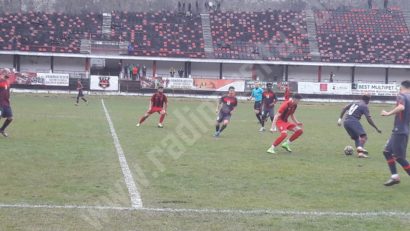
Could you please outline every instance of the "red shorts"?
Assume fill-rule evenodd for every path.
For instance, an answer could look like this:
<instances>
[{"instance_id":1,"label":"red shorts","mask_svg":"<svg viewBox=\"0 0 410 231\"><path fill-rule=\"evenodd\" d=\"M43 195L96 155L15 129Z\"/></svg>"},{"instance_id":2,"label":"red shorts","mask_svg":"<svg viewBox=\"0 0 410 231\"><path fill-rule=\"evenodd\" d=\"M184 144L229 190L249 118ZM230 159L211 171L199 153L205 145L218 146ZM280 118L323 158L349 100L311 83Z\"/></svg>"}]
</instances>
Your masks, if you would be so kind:
<instances>
[{"instance_id":1,"label":"red shorts","mask_svg":"<svg viewBox=\"0 0 410 231\"><path fill-rule=\"evenodd\" d=\"M148 113L148 114L159 113L164 109L160 107L152 107Z\"/></svg>"},{"instance_id":2,"label":"red shorts","mask_svg":"<svg viewBox=\"0 0 410 231\"><path fill-rule=\"evenodd\" d=\"M276 125L277 129L281 132L288 130L293 130L296 126L297 128L297 125L293 123L287 122L280 120L279 119L276 123Z\"/></svg>"}]
</instances>

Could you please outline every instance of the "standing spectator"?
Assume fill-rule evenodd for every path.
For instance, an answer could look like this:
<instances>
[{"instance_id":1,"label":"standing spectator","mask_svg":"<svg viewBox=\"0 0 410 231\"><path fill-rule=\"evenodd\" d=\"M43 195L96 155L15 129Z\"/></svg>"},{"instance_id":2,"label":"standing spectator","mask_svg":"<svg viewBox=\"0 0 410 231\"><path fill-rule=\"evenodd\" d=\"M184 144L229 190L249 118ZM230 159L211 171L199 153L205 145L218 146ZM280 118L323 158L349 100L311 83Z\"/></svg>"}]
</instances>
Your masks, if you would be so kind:
<instances>
[{"instance_id":1,"label":"standing spectator","mask_svg":"<svg viewBox=\"0 0 410 231\"><path fill-rule=\"evenodd\" d=\"M178 12L181 12L181 3L182 2L178 1Z\"/></svg>"},{"instance_id":2,"label":"standing spectator","mask_svg":"<svg viewBox=\"0 0 410 231\"><path fill-rule=\"evenodd\" d=\"M176 72L174 67L171 67L170 70L170 76L173 77L175 76L175 72Z\"/></svg>"},{"instance_id":3,"label":"standing spectator","mask_svg":"<svg viewBox=\"0 0 410 231\"><path fill-rule=\"evenodd\" d=\"M132 79L133 79L133 65L131 65L133 64L129 65L129 78Z\"/></svg>"},{"instance_id":4,"label":"standing spectator","mask_svg":"<svg viewBox=\"0 0 410 231\"><path fill-rule=\"evenodd\" d=\"M185 2L183 2L182 5L182 12L185 12Z\"/></svg>"},{"instance_id":5,"label":"standing spectator","mask_svg":"<svg viewBox=\"0 0 410 231\"><path fill-rule=\"evenodd\" d=\"M192 7L191 3L188 3L188 11L191 12L192 8Z\"/></svg>"},{"instance_id":6,"label":"standing spectator","mask_svg":"<svg viewBox=\"0 0 410 231\"><path fill-rule=\"evenodd\" d=\"M124 78L128 79L129 77L129 66L127 65L125 65L123 69L124 71Z\"/></svg>"},{"instance_id":7,"label":"standing spectator","mask_svg":"<svg viewBox=\"0 0 410 231\"><path fill-rule=\"evenodd\" d=\"M333 83L334 79L334 75L335 76L333 72L331 72L330 75L329 82L332 83Z\"/></svg>"},{"instance_id":8,"label":"standing spectator","mask_svg":"<svg viewBox=\"0 0 410 231\"><path fill-rule=\"evenodd\" d=\"M136 80L136 77L138 72L138 68L135 66L133 66L132 73L132 80Z\"/></svg>"},{"instance_id":9,"label":"standing spectator","mask_svg":"<svg viewBox=\"0 0 410 231\"><path fill-rule=\"evenodd\" d=\"M142 72L144 79L147 75L147 67L144 65L143 64Z\"/></svg>"},{"instance_id":10,"label":"standing spectator","mask_svg":"<svg viewBox=\"0 0 410 231\"><path fill-rule=\"evenodd\" d=\"M384 9L387 10L388 8L388 0L384 0Z\"/></svg>"},{"instance_id":11,"label":"standing spectator","mask_svg":"<svg viewBox=\"0 0 410 231\"><path fill-rule=\"evenodd\" d=\"M372 9L372 0L368 0L368 5L369 9Z\"/></svg>"},{"instance_id":12,"label":"standing spectator","mask_svg":"<svg viewBox=\"0 0 410 231\"><path fill-rule=\"evenodd\" d=\"M200 9L199 8L199 4L197 0L196 3L196 12L199 13Z\"/></svg>"},{"instance_id":13,"label":"standing spectator","mask_svg":"<svg viewBox=\"0 0 410 231\"><path fill-rule=\"evenodd\" d=\"M141 69L139 64L137 64L137 80L139 80L141 76L140 73L141 73Z\"/></svg>"},{"instance_id":14,"label":"standing spectator","mask_svg":"<svg viewBox=\"0 0 410 231\"><path fill-rule=\"evenodd\" d=\"M209 5L208 1L205 1L204 7L205 5L205 10L209 10Z\"/></svg>"},{"instance_id":15,"label":"standing spectator","mask_svg":"<svg viewBox=\"0 0 410 231\"><path fill-rule=\"evenodd\" d=\"M184 71L181 67L178 71L179 77L182 78L183 78Z\"/></svg>"},{"instance_id":16,"label":"standing spectator","mask_svg":"<svg viewBox=\"0 0 410 231\"><path fill-rule=\"evenodd\" d=\"M216 9L217 7L217 11L220 11L221 7L221 3L219 0L217 3Z\"/></svg>"}]
</instances>

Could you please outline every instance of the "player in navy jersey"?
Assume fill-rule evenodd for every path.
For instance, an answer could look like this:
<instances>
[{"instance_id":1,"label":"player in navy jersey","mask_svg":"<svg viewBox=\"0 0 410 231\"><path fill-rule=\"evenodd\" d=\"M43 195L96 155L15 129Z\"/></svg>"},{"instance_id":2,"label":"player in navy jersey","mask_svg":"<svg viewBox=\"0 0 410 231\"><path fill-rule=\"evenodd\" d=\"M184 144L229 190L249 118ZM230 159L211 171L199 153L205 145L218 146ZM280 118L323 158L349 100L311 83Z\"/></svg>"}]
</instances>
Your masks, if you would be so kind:
<instances>
[{"instance_id":1,"label":"player in navy jersey","mask_svg":"<svg viewBox=\"0 0 410 231\"><path fill-rule=\"evenodd\" d=\"M76 104L74 105L78 106L80 97L85 103L89 102L85 99L83 92L83 85L80 79L79 78L77 82L77 86L78 94L76 100Z\"/></svg>"},{"instance_id":2,"label":"player in navy jersey","mask_svg":"<svg viewBox=\"0 0 410 231\"><path fill-rule=\"evenodd\" d=\"M221 133L228 125L229 124L232 113L237 105L238 102L236 97L235 96L235 89L232 85L231 87L229 87L228 95L225 95L220 98L216 111L218 115L216 123L216 131L214 135L215 137L219 137Z\"/></svg>"},{"instance_id":3,"label":"player in navy jersey","mask_svg":"<svg viewBox=\"0 0 410 231\"><path fill-rule=\"evenodd\" d=\"M366 133L363 127L360 122L362 115L366 115L365 116L368 122L371 126L375 128L378 133L381 133L381 130L376 126L371 117L369 110L368 105L370 101L370 96L366 95L362 95L362 100L358 102L352 103L343 108L343 109L338 120L338 126L341 126L343 117L346 114L343 125L345 129L351 138L355 143L358 158L368 158L368 151L363 148L368 138Z\"/></svg>"},{"instance_id":4,"label":"player in navy jersey","mask_svg":"<svg viewBox=\"0 0 410 231\"><path fill-rule=\"evenodd\" d=\"M397 172L395 161L401 165L408 175L410 175L410 165L406 157L406 153L409 133L410 119L410 81L406 80L401 83L400 92L397 98L397 102L396 107L392 110L388 112L383 110L381 113L382 116L388 116L395 115L394 126L391 137L387 143L383 152L389 167L391 174L390 179L383 184L386 186L391 186L400 183L400 178Z\"/></svg>"},{"instance_id":5,"label":"player in navy jersey","mask_svg":"<svg viewBox=\"0 0 410 231\"><path fill-rule=\"evenodd\" d=\"M164 89L161 85L157 91L151 98L149 108L147 112L145 114L139 121L136 126L139 127L148 117L154 113L159 113L160 115L160 119L158 125L159 128L163 128L163 122L166 116L168 103L167 98L164 93Z\"/></svg>"},{"instance_id":6,"label":"player in navy jersey","mask_svg":"<svg viewBox=\"0 0 410 231\"><path fill-rule=\"evenodd\" d=\"M271 120L271 122L273 121L274 117L274 106L277 102L278 100L275 93L273 92L271 83L267 83L266 88L262 95L262 126L260 130L261 132L265 130L264 126L266 121L267 121L268 116Z\"/></svg>"},{"instance_id":7,"label":"player in navy jersey","mask_svg":"<svg viewBox=\"0 0 410 231\"><path fill-rule=\"evenodd\" d=\"M4 73L0 73L0 118L5 118L5 120L3 124L0 128L0 134L4 136L4 137L8 137L8 135L5 131L8 126L10 125L13 120L13 116L12 109L10 103L10 86L11 84L15 79L14 73L8 72L10 71L5 71Z\"/></svg>"}]
</instances>

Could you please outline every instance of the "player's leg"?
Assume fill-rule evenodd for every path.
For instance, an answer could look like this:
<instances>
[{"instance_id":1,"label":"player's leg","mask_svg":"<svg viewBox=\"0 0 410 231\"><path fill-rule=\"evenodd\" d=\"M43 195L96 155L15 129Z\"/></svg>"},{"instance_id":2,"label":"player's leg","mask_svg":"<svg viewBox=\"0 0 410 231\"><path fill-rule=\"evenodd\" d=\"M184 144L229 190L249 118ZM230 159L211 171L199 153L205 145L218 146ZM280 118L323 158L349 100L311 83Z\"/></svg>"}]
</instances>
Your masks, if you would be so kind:
<instances>
[{"instance_id":1,"label":"player's leg","mask_svg":"<svg viewBox=\"0 0 410 231\"><path fill-rule=\"evenodd\" d=\"M268 112L265 110L263 110L261 118L261 127L259 131L261 132L265 131L265 128L264 128L267 117Z\"/></svg>"},{"instance_id":2,"label":"player's leg","mask_svg":"<svg viewBox=\"0 0 410 231\"><path fill-rule=\"evenodd\" d=\"M165 118L166 114L164 110L163 112L162 108L161 111L158 113L160 113L160 117L158 126L159 128L163 128L163 122Z\"/></svg>"},{"instance_id":3,"label":"player's leg","mask_svg":"<svg viewBox=\"0 0 410 231\"><path fill-rule=\"evenodd\" d=\"M214 137L219 137L220 134L221 124L224 119L224 114L221 112L220 111L216 120L216 128L215 132Z\"/></svg>"},{"instance_id":4,"label":"player's leg","mask_svg":"<svg viewBox=\"0 0 410 231\"><path fill-rule=\"evenodd\" d=\"M267 151L269 153L275 154L275 147L279 146L287 137L287 127L285 122L281 121L277 121L276 125L275 125L280 131L280 136L275 140L271 146Z\"/></svg>"},{"instance_id":5,"label":"player's leg","mask_svg":"<svg viewBox=\"0 0 410 231\"><path fill-rule=\"evenodd\" d=\"M287 130L293 132L292 136L285 142L282 144L282 148L289 152L293 152L292 151L290 147L290 144L295 140L300 137L303 133L303 129L295 124L291 123L288 123L286 127Z\"/></svg>"},{"instance_id":6,"label":"player's leg","mask_svg":"<svg viewBox=\"0 0 410 231\"><path fill-rule=\"evenodd\" d=\"M261 125L262 123L262 119L261 115L262 117L261 108L261 103L259 102L255 102L254 105L254 110L256 117L258 120Z\"/></svg>"},{"instance_id":7,"label":"player's leg","mask_svg":"<svg viewBox=\"0 0 410 231\"><path fill-rule=\"evenodd\" d=\"M154 113L152 109L148 110L144 115L145 116L142 116L137 124L137 126L140 126L150 115Z\"/></svg>"},{"instance_id":8,"label":"player's leg","mask_svg":"<svg viewBox=\"0 0 410 231\"><path fill-rule=\"evenodd\" d=\"M410 165L407 159L406 158L406 154L408 139L407 135L393 135L393 142L392 140L393 153L397 162L401 165L408 175L410 175Z\"/></svg>"},{"instance_id":9,"label":"player's leg","mask_svg":"<svg viewBox=\"0 0 410 231\"><path fill-rule=\"evenodd\" d=\"M220 127L219 134L223 132L222 131L226 129L229 123L231 118L231 114L228 113L227 115L226 112L223 116L222 121L222 126Z\"/></svg>"},{"instance_id":10,"label":"player's leg","mask_svg":"<svg viewBox=\"0 0 410 231\"><path fill-rule=\"evenodd\" d=\"M393 135L388 141L383 152L383 154L387 162L389 169L391 173L391 178L390 176L389 180L384 183L385 186L392 186L392 185L400 183L400 178L397 172L396 163L395 164L396 159L394 155L393 154L393 145L394 140Z\"/></svg>"},{"instance_id":11,"label":"player's leg","mask_svg":"<svg viewBox=\"0 0 410 231\"><path fill-rule=\"evenodd\" d=\"M7 119L4 120L2 127L0 129L0 134L4 136L4 137L8 137L8 135L5 131L8 126L10 125L13 120L13 117L11 107L3 107L2 112L2 117Z\"/></svg>"}]
</instances>

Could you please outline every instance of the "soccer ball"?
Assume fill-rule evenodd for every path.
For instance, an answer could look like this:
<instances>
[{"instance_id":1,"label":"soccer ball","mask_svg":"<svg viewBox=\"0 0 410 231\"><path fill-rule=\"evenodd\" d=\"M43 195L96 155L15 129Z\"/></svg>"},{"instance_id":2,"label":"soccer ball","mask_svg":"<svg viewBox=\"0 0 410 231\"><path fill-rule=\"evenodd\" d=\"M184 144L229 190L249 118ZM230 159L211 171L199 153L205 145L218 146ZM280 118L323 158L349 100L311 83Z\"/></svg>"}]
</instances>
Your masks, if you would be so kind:
<instances>
[{"instance_id":1,"label":"soccer ball","mask_svg":"<svg viewBox=\"0 0 410 231\"><path fill-rule=\"evenodd\" d=\"M354 152L354 150L352 146L346 146L344 149L344 154L347 155L352 155Z\"/></svg>"}]
</instances>

